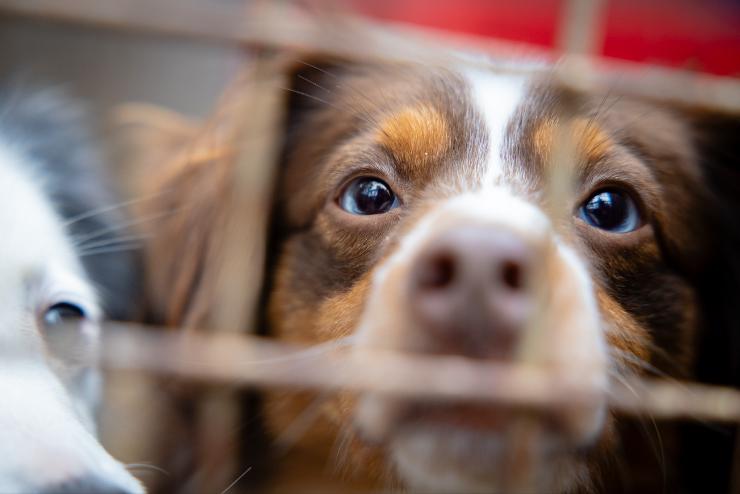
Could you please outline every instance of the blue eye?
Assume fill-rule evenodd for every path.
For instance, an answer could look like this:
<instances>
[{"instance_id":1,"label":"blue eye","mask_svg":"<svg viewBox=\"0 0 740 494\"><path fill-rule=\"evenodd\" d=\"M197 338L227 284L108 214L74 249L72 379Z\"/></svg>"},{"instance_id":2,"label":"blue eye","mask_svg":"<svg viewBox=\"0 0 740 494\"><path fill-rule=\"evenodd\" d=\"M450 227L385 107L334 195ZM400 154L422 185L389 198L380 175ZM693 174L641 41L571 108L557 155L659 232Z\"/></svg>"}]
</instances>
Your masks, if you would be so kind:
<instances>
[{"instance_id":1,"label":"blue eye","mask_svg":"<svg viewBox=\"0 0 740 494\"><path fill-rule=\"evenodd\" d=\"M382 180L372 177L359 177L351 182L343 191L339 198L338 202L341 208L352 214L359 215L372 215L385 213L398 206L399 202L396 196L389 186Z\"/></svg>"},{"instance_id":2,"label":"blue eye","mask_svg":"<svg viewBox=\"0 0 740 494\"><path fill-rule=\"evenodd\" d=\"M631 196L625 192L613 189L599 191L590 197L579 209L579 217L593 227L616 233L627 233L635 230L643 224L638 208Z\"/></svg>"}]
</instances>

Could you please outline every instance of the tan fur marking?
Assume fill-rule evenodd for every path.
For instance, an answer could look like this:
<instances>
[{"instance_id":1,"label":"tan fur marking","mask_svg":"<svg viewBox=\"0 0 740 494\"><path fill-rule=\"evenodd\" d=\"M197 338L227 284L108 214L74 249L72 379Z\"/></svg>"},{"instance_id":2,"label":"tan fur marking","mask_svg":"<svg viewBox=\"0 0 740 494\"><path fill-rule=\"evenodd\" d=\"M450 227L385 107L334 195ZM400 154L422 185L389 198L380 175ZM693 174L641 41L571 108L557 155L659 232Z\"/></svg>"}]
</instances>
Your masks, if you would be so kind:
<instances>
[{"instance_id":1,"label":"tan fur marking","mask_svg":"<svg viewBox=\"0 0 740 494\"><path fill-rule=\"evenodd\" d=\"M607 326L606 337L610 346L635 357L640 361L649 361L650 334L644 328L611 297L602 288L596 288L597 299L604 321ZM626 361L626 365L639 372L639 368L634 362Z\"/></svg>"},{"instance_id":2,"label":"tan fur marking","mask_svg":"<svg viewBox=\"0 0 740 494\"><path fill-rule=\"evenodd\" d=\"M587 161L594 162L606 156L609 151L614 145L608 133L597 123L585 118L578 118L573 121L572 126L573 135L578 139L579 147Z\"/></svg>"},{"instance_id":3,"label":"tan fur marking","mask_svg":"<svg viewBox=\"0 0 740 494\"><path fill-rule=\"evenodd\" d=\"M587 161L594 162L605 157L614 144L607 132L596 123L586 118L576 118L570 124L571 132L578 145L579 154ZM533 141L536 152L544 160L548 160L552 152L553 144L556 140L559 122L551 118L548 118L539 123L533 134Z\"/></svg>"},{"instance_id":4,"label":"tan fur marking","mask_svg":"<svg viewBox=\"0 0 740 494\"><path fill-rule=\"evenodd\" d=\"M540 159L546 162L552 151L552 145L555 140L555 136L557 131L557 122L551 118L547 118L538 123L532 135L532 140L535 151Z\"/></svg>"},{"instance_id":5,"label":"tan fur marking","mask_svg":"<svg viewBox=\"0 0 740 494\"><path fill-rule=\"evenodd\" d=\"M413 107L406 107L388 117L381 123L378 134L378 139L382 145L389 149L399 163L409 166L417 166L438 158L448 150L451 140L448 124L441 113L428 105L420 105Z\"/></svg>"}]
</instances>

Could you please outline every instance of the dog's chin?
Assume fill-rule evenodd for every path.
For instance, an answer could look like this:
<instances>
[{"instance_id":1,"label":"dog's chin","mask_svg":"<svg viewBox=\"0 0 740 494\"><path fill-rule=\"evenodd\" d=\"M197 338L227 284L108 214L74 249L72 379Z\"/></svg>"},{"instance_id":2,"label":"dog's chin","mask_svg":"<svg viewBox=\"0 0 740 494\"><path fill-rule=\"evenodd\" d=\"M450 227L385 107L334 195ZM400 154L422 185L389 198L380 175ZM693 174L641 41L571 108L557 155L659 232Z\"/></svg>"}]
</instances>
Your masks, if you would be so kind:
<instances>
[{"instance_id":1,"label":"dog's chin","mask_svg":"<svg viewBox=\"0 0 740 494\"><path fill-rule=\"evenodd\" d=\"M509 435L501 430L483 430L478 427L467 427L458 425L425 423L410 423L399 427L389 445L392 459L398 476L412 491L446 493L507 492L525 491L530 492L570 492L589 483L588 470L578 451L563 446L559 439L544 432L538 435L523 459L514 457L518 444L513 444L527 439ZM522 472L516 473L516 468L524 468Z\"/></svg>"},{"instance_id":2,"label":"dog's chin","mask_svg":"<svg viewBox=\"0 0 740 494\"><path fill-rule=\"evenodd\" d=\"M538 413L490 405L443 404L411 402L366 394L358 403L354 423L361 438L387 448L393 469L401 482L415 492L543 492L564 493L590 487L591 482L587 461L588 452L597 442L604 425L603 409L581 410L581 414ZM590 430L568 428L568 423L577 419L584 423L588 417L593 424Z\"/></svg>"},{"instance_id":3,"label":"dog's chin","mask_svg":"<svg viewBox=\"0 0 740 494\"><path fill-rule=\"evenodd\" d=\"M490 404L441 403L410 401L368 393L361 397L355 408L354 423L360 439L384 447L389 454L392 467L398 479L414 492L542 492L563 493L591 490L593 480L589 468L593 450L599 447L609 427L605 403L599 400L596 405L565 407L547 411L529 410Z\"/></svg>"}]
</instances>

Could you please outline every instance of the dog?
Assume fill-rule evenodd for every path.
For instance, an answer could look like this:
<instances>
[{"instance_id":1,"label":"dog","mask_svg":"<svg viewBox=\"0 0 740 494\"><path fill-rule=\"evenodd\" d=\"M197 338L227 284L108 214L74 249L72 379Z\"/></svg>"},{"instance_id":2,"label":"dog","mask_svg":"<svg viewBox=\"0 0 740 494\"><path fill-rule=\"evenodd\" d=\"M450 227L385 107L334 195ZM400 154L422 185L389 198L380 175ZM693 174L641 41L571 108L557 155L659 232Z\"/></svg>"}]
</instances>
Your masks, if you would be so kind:
<instances>
[{"instance_id":1,"label":"dog","mask_svg":"<svg viewBox=\"0 0 740 494\"><path fill-rule=\"evenodd\" d=\"M102 177L102 163L91 138L84 109L59 89L25 89L16 83L4 85L0 105L0 179L5 191L0 200L0 223L5 234L0 249L2 308L0 320L0 396L0 492L97 493L111 492L142 493L142 485L102 447L96 436L96 415L102 395L102 379L95 362L104 307L115 317L125 318L133 298L132 260L119 242L123 218L113 206L116 202Z\"/></svg>"},{"instance_id":2,"label":"dog","mask_svg":"<svg viewBox=\"0 0 740 494\"><path fill-rule=\"evenodd\" d=\"M522 357L554 374L602 391L626 377L651 374L737 385L730 354L737 276L737 228L725 201L737 190L738 154L732 138L738 120L695 109L624 96L576 91L556 84L549 67L521 71L507 64L351 62L318 57L287 64L286 117L269 240L263 319L269 335L286 341L313 344L351 338L353 351L389 351L408 355L461 357L481 362L516 363ZM679 484L691 492L700 483L678 465L724 464L719 474L701 476L703 485L726 485L731 441L684 443L670 426L645 440L609 408L605 393L592 402L536 412L515 408L400 399L369 393L329 401L321 425L311 429L311 444L378 488L398 485L420 492L486 492L526 490L538 492L643 491ZM156 226L157 242L147 253L151 286L179 288L164 296L160 289L150 309L158 322L180 324L218 305L200 290L213 255L207 246L222 235L223 223L214 221L228 183L228 153L188 164L195 141L183 159L162 171L157 187L174 191L166 207L189 204L191 211ZM518 437L510 434L522 416L538 430L527 485L516 484L507 461ZM268 394L264 417L275 434L287 427L298 410L285 395ZM558 151L571 146L565 173L572 186L558 193L549 190L559 171ZM349 431L338 452L332 448L337 431ZM174 260L185 257L191 269L179 269ZM535 344L525 338L537 330Z\"/></svg>"}]
</instances>

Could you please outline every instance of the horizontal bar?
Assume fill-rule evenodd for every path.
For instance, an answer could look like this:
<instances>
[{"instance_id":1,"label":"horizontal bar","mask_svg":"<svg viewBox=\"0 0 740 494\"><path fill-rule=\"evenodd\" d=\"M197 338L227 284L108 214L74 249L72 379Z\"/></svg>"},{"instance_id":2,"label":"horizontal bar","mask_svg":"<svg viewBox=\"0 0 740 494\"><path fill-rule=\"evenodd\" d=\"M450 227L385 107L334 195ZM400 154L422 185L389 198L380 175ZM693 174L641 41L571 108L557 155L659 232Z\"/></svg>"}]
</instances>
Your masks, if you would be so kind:
<instances>
[{"instance_id":1,"label":"horizontal bar","mask_svg":"<svg viewBox=\"0 0 740 494\"><path fill-rule=\"evenodd\" d=\"M324 10L313 14L284 2L255 2L250 10L236 3L196 2L181 0L8 0L0 0L0 12L10 14L138 32L147 32L223 43L294 50L361 59L399 60L442 63L460 51L478 51L513 60L553 59L552 54L528 45L399 24L374 22L354 16ZM590 88L618 94L622 92L668 103L677 103L730 114L740 114L740 83L734 78L713 76L610 59L576 56L559 65L559 80L564 84L581 90Z\"/></svg>"},{"instance_id":2,"label":"horizontal bar","mask_svg":"<svg viewBox=\"0 0 740 494\"><path fill-rule=\"evenodd\" d=\"M608 390L596 387L593 383L558 374L551 369L539 369L533 366L485 362L451 356L426 356L374 351L353 351L348 340L331 341L312 346L288 344L276 340L226 332L183 332L112 323L107 325L101 357L103 366L109 369L141 372L154 375L165 375L208 383L225 383L237 386L366 392L373 392L403 397L503 404L538 409L592 405L605 397L613 410L629 415L648 414L656 419L689 419L724 422L740 422L740 392L734 389L693 383L647 378L625 378L624 382L615 381Z\"/></svg>"}]
</instances>

